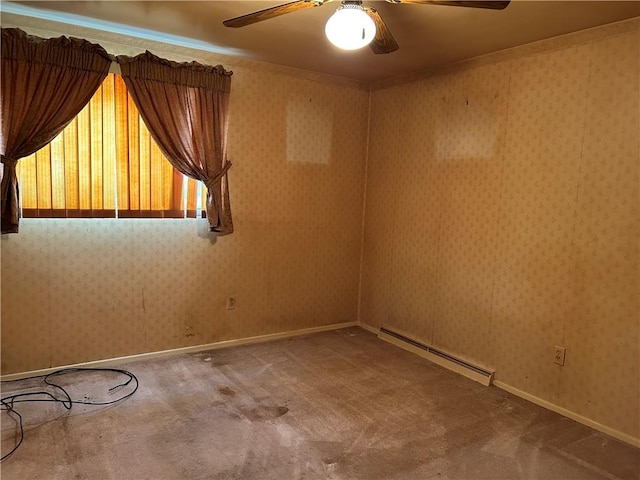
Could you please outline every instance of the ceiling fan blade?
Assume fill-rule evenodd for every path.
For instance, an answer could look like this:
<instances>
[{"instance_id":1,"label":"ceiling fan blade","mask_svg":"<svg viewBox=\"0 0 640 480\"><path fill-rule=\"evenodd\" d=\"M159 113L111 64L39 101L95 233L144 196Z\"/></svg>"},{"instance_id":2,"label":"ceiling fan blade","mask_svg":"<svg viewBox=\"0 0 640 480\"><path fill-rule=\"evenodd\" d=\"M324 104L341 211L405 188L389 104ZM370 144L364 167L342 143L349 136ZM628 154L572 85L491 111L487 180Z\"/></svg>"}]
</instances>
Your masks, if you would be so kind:
<instances>
[{"instance_id":1,"label":"ceiling fan blade","mask_svg":"<svg viewBox=\"0 0 640 480\"><path fill-rule=\"evenodd\" d=\"M454 0L386 0L390 3L415 4L425 4L440 5L453 6L488 9L501 10L509 6L510 0L483 1L465 0L460 1Z\"/></svg>"},{"instance_id":2,"label":"ceiling fan blade","mask_svg":"<svg viewBox=\"0 0 640 480\"><path fill-rule=\"evenodd\" d=\"M365 12L373 19L376 27L376 33L374 38L369 45L372 51L376 54L384 54L393 52L399 49L399 47L396 41L380 15L379 14L376 9L369 7L364 7Z\"/></svg>"},{"instance_id":3,"label":"ceiling fan blade","mask_svg":"<svg viewBox=\"0 0 640 480\"><path fill-rule=\"evenodd\" d=\"M321 6L326 0L298 0L251 13L223 21L223 25L234 28L242 27L290 13L296 12L296 11L317 6Z\"/></svg>"}]
</instances>

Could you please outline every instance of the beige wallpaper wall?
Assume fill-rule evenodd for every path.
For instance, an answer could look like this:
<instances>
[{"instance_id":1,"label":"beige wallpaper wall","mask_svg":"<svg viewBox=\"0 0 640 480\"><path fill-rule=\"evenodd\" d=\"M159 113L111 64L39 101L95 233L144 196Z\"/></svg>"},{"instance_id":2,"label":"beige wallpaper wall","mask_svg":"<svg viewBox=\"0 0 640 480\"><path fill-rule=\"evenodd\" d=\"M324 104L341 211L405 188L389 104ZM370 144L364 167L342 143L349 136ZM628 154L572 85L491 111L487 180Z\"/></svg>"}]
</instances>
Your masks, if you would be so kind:
<instances>
[{"instance_id":1,"label":"beige wallpaper wall","mask_svg":"<svg viewBox=\"0 0 640 480\"><path fill-rule=\"evenodd\" d=\"M22 220L20 234L2 237L2 373L8 373L312 327L357 320L369 94L368 89L328 77L258 64L224 64L233 71L228 156L234 164L229 174L235 233L210 242L205 220ZM236 310L227 311L225 303L228 296L236 296ZM219 60L204 58L209 64Z\"/></svg>"},{"instance_id":2,"label":"beige wallpaper wall","mask_svg":"<svg viewBox=\"0 0 640 480\"><path fill-rule=\"evenodd\" d=\"M499 61L465 65L429 77L376 90L372 96L371 136L367 191L361 319L372 326L386 325L497 371L495 379L632 436L640 438L640 380L639 291L640 37L636 21L631 31L530 54L504 55ZM566 346L565 367L552 363L555 344Z\"/></svg>"},{"instance_id":3,"label":"beige wallpaper wall","mask_svg":"<svg viewBox=\"0 0 640 480\"><path fill-rule=\"evenodd\" d=\"M2 374L356 320L360 279L360 320L372 326L387 325L495 370L497 380L639 438L639 208L639 22L631 30L577 42L556 42L452 68L442 73L372 91L371 138L367 146L369 92L356 84L308 73L234 59L171 53L168 58L224 64L234 70L229 144L231 193L236 233L210 242L204 220L23 220L20 235L1 238ZM132 54L140 45L122 47L116 35L103 38L62 31L102 43L112 53ZM363 266L360 270L366 154L369 150ZM551 363L555 343L568 348L565 367ZM237 308L227 312L224 300L233 294Z\"/></svg>"}]
</instances>

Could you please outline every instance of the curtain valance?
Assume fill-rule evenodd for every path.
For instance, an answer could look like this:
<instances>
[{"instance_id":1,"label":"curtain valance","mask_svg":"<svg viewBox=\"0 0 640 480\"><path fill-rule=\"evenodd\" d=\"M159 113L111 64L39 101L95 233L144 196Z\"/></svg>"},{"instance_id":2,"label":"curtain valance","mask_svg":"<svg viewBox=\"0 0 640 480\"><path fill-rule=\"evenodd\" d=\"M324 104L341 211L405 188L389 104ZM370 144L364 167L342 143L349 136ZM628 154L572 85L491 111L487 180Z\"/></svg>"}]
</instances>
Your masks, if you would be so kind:
<instances>
[{"instance_id":1,"label":"curtain valance","mask_svg":"<svg viewBox=\"0 0 640 480\"><path fill-rule=\"evenodd\" d=\"M115 57L107 53L103 47L83 39L62 36L57 38L44 39L39 37L30 35L18 28L2 28L2 48L1 55L3 59L12 59L25 62L52 65L68 68L76 68L88 71L103 72L105 63L114 61Z\"/></svg>"},{"instance_id":2,"label":"curtain valance","mask_svg":"<svg viewBox=\"0 0 640 480\"><path fill-rule=\"evenodd\" d=\"M129 78L137 78L181 85L191 87L198 87L228 93L230 92L231 78L233 72L225 70L222 65L212 66L205 65L195 62L181 63L161 58L147 51L134 57L118 56L116 60Z\"/></svg>"}]
</instances>

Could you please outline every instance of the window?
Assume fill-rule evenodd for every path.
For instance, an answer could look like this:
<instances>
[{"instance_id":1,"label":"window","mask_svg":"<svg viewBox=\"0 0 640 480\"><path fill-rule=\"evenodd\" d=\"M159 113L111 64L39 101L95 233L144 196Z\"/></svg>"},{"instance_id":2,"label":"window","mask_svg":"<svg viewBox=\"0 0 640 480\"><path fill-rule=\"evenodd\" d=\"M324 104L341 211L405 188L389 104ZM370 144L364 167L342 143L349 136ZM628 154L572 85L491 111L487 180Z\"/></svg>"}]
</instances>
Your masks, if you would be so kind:
<instances>
[{"instance_id":1,"label":"window","mask_svg":"<svg viewBox=\"0 0 640 480\"><path fill-rule=\"evenodd\" d=\"M16 166L20 185L23 217L112 217L179 218L203 216L207 190L200 182L186 177L173 168L151 137L126 89L124 82L119 75L109 74L89 103L67 127L51 143L32 155L21 159Z\"/></svg>"}]
</instances>

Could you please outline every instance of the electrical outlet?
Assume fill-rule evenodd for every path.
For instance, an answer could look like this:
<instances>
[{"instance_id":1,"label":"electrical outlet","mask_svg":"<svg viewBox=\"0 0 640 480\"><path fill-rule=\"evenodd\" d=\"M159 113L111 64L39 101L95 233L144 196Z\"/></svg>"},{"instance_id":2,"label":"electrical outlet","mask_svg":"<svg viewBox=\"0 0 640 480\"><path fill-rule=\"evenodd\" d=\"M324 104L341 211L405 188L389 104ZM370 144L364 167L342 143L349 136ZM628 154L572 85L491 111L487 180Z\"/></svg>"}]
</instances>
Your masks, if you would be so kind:
<instances>
[{"instance_id":1,"label":"electrical outlet","mask_svg":"<svg viewBox=\"0 0 640 480\"><path fill-rule=\"evenodd\" d=\"M226 305L226 309L229 310L234 310L236 306L236 298L234 297L228 297Z\"/></svg>"},{"instance_id":2,"label":"electrical outlet","mask_svg":"<svg viewBox=\"0 0 640 480\"><path fill-rule=\"evenodd\" d=\"M565 361L565 356L566 352L565 347L560 346L556 345L555 347L554 356L554 363L558 364L562 366L564 365Z\"/></svg>"}]
</instances>

